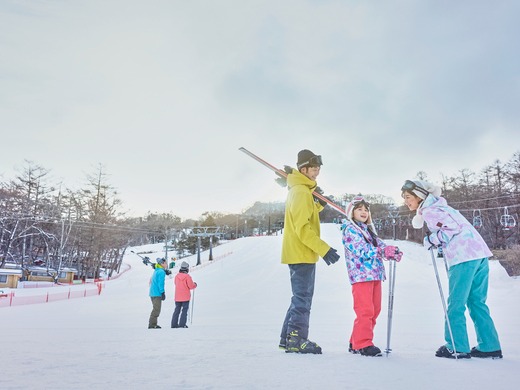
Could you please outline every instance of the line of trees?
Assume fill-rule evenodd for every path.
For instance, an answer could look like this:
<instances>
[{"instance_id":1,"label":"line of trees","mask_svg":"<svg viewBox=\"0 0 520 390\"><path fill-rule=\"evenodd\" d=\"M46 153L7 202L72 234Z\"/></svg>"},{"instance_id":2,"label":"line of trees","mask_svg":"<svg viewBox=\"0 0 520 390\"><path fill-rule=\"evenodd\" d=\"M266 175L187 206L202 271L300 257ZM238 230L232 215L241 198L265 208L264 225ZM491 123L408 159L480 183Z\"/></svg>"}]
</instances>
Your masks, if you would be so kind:
<instances>
[{"instance_id":1,"label":"line of trees","mask_svg":"<svg viewBox=\"0 0 520 390\"><path fill-rule=\"evenodd\" d=\"M0 268L7 262L14 262L24 267L38 265L58 269L74 266L78 268L80 278L97 278L102 267L112 272L120 266L123 251L128 244L128 235L122 224L119 230L108 229L107 226L121 224L119 210L120 201L115 190L107 184L106 175L101 165L94 175L87 175L85 188L74 191L50 184L49 171L41 166L26 160L22 171L11 181L0 183Z\"/></svg>"},{"instance_id":2,"label":"line of trees","mask_svg":"<svg viewBox=\"0 0 520 390\"><path fill-rule=\"evenodd\" d=\"M222 237L230 239L254 234L268 229L269 209L264 213L258 203L246 213L226 215L218 212L205 212L199 220L184 220L171 213L148 213L145 217L127 218L122 211L122 204L115 189L108 182L108 175L101 164L92 174L86 175L83 188L75 191L52 183L50 171L30 161L26 161L16 178L0 183L0 269L10 262L25 268L37 265L47 268L49 275L56 275L54 271L69 267L76 268L80 279L98 278L103 271L109 276L120 268L123 255L128 246L165 242L166 250L173 251L181 256L195 254L198 248L199 240L192 235L194 226L219 226ZM218 245L218 236L200 238L201 250ZM282 209L273 207L272 221L283 219L283 204Z\"/></svg>"},{"instance_id":3,"label":"line of trees","mask_svg":"<svg viewBox=\"0 0 520 390\"><path fill-rule=\"evenodd\" d=\"M164 242L180 253L195 254L197 249L197 238L190 235L190 228L197 226L218 226L223 238L230 239L253 235L272 234L283 228L284 202L257 203L240 214L204 213L199 220L184 220L171 213L151 213L141 218L126 218L121 210L122 204L115 189L108 183L106 172L101 164L91 175L86 175L84 187L78 190L71 190L59 185L52 185L48 170L27 160L21 171L14 179L0 183L0 269L9 261L25 267L37 264L59 270L66 267L78 268L80 278L98 278L102 269L110 275L120 267L123 255L128 246ZM491 248L498 249L520 244L519 220L520 198L520 151L504 164L497 160L477 174L464 168L453 176L443 176L441 184L444 196L450 205L461 211L480 232ZM372 206L372 216L382 237L421 241L425 232L411 228L412 215L404 205L395 205L389 197L373 195L365 195ZM321 215L322 222L339 222L344 217L331 208L326 208ZM355 194L344 194L331 199L343 207ZM203 250L210 246L209 236L201 240ZM426 173L418 172L417 179L429 180ZM218 244L218 237L214 237L212 244Z\"/></svg>"}]
</instances>

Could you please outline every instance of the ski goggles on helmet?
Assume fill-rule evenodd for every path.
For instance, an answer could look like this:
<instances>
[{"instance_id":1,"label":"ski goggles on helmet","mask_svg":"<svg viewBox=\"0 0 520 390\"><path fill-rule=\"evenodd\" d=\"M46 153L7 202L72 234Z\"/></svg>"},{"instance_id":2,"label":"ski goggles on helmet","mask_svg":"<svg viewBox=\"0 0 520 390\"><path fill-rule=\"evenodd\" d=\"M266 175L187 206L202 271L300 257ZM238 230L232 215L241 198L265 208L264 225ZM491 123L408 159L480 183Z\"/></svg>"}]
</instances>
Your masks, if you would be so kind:
<instances>
[{"instance_id":1,"label":"ski goggles on helmet","mask_svg":"<svg viewBox=\"0 0 520 390\"><path fill-rule=\"evenodd\" d=\"M406 180L401 189L402 192L408 191L409 192L413 192L414 190L419 192L426 196L428 196L428 191L423 188L419 186L414 182L410 180Z\"/></svg>"},{"instance_id":2,"label":"ski goggles on helmet","mask_svg":"<svg viewBox=\"0 0 520 390\"><path fill-rule=\"evenodd\" d=\"M359 195L357 196L356 196L352 199L351 203L353 207L353 209L355 209L362 205L366 207L368 209L370 209L370 204L365 200L363 196Z\"/></svg>"},{"instance_id":3,"label":"ski goggles on helmet","mask_svg":"<svg viewBox=\"0 0 520 390\"><path fill-rule=\"evenodd\" d=\"M300 169L304 167L317 167L323 165L321 155L316 155L311 157L306 161L303 162L297 165L298 169Z\"/></svg>"}]
</instances>

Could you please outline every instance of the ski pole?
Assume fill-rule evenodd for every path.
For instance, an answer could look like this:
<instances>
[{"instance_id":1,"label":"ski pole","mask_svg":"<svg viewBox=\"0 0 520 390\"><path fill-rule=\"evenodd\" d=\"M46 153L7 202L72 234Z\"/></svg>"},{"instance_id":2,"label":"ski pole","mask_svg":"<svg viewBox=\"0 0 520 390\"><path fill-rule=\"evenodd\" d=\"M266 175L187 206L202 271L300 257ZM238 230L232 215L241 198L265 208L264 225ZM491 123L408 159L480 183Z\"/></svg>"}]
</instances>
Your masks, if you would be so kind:
<instances>
[{"instance_id":1,"label":"ski pole","mask_svg":"<svg viewBox=\"0 0 520 390\"><path fill-rule=\"evenodd\" d=\"M447 308L440 279L438 270L435 257L433 251L433 246L429 250L431 254L431 257L434 268L435 273L437 282L442 303L446 322L452 344L455 359L458 359L456 348L454 341L452 330L450 322L448 315Z\"/></svg>"},{"instance_id":2,"label":"ski pole","mask_svg":"<svg viewBox=\"0 0 520 390\"><path fill-rule=\"evenodd\" d=\"M387 335L387 347L385 351L387 358L391 350L390 346L392 325L393 311L394 298L395 284L396 260L392 259L389 263L389 287L388 310Z\"/></svg>"},{"instance_id":3,"label":"ski pole","mask_svg":"<svg viewBox=\"0 0 520 390\"><path fill-rule=\"evenodd\" d=\"M193 290L192 300L191 305L190 324L191 325L193 321L193 312L194 308L195 294L195 290Z\"/></svg>"}]
</instances>

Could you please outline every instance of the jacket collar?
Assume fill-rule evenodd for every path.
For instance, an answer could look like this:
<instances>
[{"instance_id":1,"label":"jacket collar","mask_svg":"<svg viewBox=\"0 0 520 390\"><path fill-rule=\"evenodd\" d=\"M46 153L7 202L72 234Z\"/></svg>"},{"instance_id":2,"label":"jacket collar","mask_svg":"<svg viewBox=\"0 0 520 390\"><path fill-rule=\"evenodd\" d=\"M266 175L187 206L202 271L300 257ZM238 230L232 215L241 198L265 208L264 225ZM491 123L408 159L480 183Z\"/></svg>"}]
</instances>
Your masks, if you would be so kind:
<instances>
[{"instance_id":1,"label":"jacket collar","mask_svg":"<svg viewBox=\"0 0 520 390\"><path fill-rule=\"evenodd\" d=\"M307 187L311 190L313 190L317 187L317 182L310 179L294 168L292 172L287 176L287 180L288 188L290 189L293 187L297 185L303 185Z\"/></svg>"}]
</instances>

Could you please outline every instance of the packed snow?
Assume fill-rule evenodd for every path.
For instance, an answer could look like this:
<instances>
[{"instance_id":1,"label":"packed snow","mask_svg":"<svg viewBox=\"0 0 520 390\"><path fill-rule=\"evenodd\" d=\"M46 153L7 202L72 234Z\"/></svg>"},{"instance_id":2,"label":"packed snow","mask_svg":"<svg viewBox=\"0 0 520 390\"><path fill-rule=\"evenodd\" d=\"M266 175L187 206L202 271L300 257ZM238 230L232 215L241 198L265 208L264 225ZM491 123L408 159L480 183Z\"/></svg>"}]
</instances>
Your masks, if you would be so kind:
<instances>
[{"instance_id":1,"label":"packed snow","mask_svg":"<svg viewBox=\"0 0 520 390\"><path fill-rule=\"evenodd\" d=\"M130 269L115 279L107 282L100 296L38 304L0 308L0 329L2 336L0 389L278 389L462 389L475 388L496 390L514 388L520 384L520 280L509 277L497 261L490 261L490 285L488 303L501 339L504 360L471 359L458 361L434 357L434 352L443 342L443 310L429 253L420 245L403 241L393 242L405 252L402 261L397 264L391 354L374 358L348 354L348 341L354 317L351 293L344 260L328 267L321 259L318 266L309 337L323 348L323 355L288 354L278 349L280 328L290 300L290 288L288 266L280 264L281 235L265 237L250 237L227 242L213 249L214 261L208 262L208 252L201 253L202 266L192 268L191 275L198 285L194 295L193 315L188 321L189 329L173 329L169 326L173 310L173 278L179 267L166 280L166 299L159 319L160 329L147 329L151 305L148 295L148 282L153 271L129 250L124 258ZM384 350L386 345L388 282L383 285L383 309L375 330L375 344ZM337 225L322 224L322 238L342 253L340 232ZM130 248L136 252L148 252L152 260L162 255L162 244ZM446 274L441 260L437 261L446 296ZM472 344L476 345L472 324L468 317L468 327ZM194 266L198 260L193 256L183 259Z\"/></svg>"}]
</instances>

